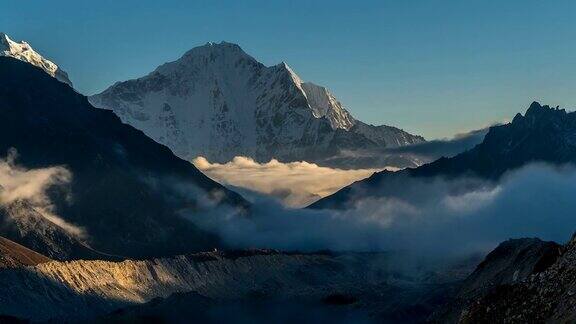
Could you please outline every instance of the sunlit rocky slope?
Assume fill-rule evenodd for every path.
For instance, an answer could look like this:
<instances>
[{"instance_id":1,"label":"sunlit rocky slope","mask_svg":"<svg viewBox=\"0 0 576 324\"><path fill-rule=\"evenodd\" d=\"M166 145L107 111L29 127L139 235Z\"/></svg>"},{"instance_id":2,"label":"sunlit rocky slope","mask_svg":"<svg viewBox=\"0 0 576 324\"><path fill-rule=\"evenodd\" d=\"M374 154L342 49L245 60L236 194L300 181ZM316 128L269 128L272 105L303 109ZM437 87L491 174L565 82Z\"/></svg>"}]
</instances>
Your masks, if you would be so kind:
<instances>
[{"instance_id":1,"label":"sunlit rocky slope","mask_svg":"<svg viewBox=\"0 0 576 324\"><path fill-rule=\"evenodd\" d=\"M210 303L242 301L278 302L300 300L319 306L323 304L341 305L341 309L355 312L359 310L373 321L388 319L411 321L424 318L439 302L448 286L462 277L454 274L448 280L423 272L418 272L399 274L399 255L392 256L382 253L346 254L286 254L273 251L258 250L223 253L214 252L143 261L129 260L121 262L90 261L50 262L35 266L0 271L0 314L26 319L43 320L54 318L78 320L98 317L127 306L143 304L157 297L168 297L175 293L193 294L188 307L194 307L197 296ZM393 296L395 303L389 302Z\"/></svg>"}]
</instances>

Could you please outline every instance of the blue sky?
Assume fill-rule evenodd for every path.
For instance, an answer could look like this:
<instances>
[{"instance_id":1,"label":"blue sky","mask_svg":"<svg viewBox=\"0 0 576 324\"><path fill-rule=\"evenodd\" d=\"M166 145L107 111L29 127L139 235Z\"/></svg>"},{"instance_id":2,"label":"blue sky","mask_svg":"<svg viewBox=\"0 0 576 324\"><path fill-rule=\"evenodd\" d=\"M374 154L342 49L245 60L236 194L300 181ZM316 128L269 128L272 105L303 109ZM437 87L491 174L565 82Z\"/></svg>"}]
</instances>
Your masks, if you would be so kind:
<instances>
[{"instance_id":1,"label":"blue sky","mask_svg":"<svg viewBox=\"0 0 576 324\"><path fill-rule=\"evenodd\" d=\"M357 118L373 124L390 124L424 136L429 139L450 136L456 133L512 118L516 112L524 111L532 100L573 110L576 103L576 1L494 0L396 1L188 1L102 0L96 1L2 0L0 29L16 40L23 39L67 70L77 89L86 95L98 92L115 82L144 75L162 63L176 59L190 48L207 42L224 40L241 45L244 50L268 66L285 61L305 80L327 86Z\"/></svg>"}]
</instances>

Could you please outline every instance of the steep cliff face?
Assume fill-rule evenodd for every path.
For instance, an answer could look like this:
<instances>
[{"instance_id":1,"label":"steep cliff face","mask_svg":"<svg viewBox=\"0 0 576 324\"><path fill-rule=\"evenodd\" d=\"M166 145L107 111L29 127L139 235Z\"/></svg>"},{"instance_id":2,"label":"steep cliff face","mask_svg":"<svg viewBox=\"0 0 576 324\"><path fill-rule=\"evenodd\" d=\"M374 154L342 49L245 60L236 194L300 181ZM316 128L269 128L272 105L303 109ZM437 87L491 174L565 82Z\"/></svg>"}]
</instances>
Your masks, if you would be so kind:
<instances>
[{"instance_id":1,"label":"steep cliff face","mask_svg":"<svg viewBox=\"0 0 576 324\"><path fill-rule=\"evenodd\" d=\"M180 157L190 160L198 156L204 156L211 161L226 162L237 156L248 156L260 161L268 161L272 158L288 161L327 161L346 152L376 153L386 147L394 147L421 142L423 138L389 126L373 126L357 121L325 87L302 81L298 75L285 63L266 67L244 52L238 45L223 42L219 44L210 43L193 49L176 61L164 64L148 75L139 79L116 83L102 93L90 97L91 103L97 107L111 109L125 122L145 132L148 136L169 147ZM413 165L411 160L405 159L402 166Z\"/></svg>"}]
</instances>

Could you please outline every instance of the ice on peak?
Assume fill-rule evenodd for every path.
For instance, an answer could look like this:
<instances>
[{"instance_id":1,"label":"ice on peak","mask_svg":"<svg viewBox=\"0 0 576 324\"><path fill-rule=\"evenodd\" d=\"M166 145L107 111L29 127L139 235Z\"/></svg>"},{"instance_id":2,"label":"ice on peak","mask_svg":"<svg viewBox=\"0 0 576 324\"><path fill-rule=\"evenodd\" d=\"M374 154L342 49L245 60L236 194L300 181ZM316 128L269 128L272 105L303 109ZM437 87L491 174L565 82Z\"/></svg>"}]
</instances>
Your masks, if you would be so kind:
<instances>
[{"instance_id":1,"label":"ice on peak","mask_svg":"<svg viewBox=\"0 0 576 324\"><path fill-rule=\"evenodd\" d=\"M343 129L348 130L355 125L356 121L351 115L333 95L328 89L310 82L305 82L300 84L303 90L315 117L319 118L324 117L328 119L333 129Z\"/></svg>"},{"instance_id":2,"label":"ice on peak","mask_svg":"<svg viewBox=\"0 0 576 324\"><path fill-rule=\"evenodd\" d=\"M282 62L274 67L288 74L293 81L295 85L302 93L306 98L313 115L316 118L326 118L333 129L343 129L348 130L355 124L355 120L351 115L334 96L330 93L328 89L310 82L303 81L286 62Z\"/></svg>"},{"instance_id":3,"label":"ice on peak","mask_svg":"<svg viewBox=\"0 0 576 324\"><path fill-rule=\"evenodd\" d=\"M12 40L7 34L0 32L0 56L10 57L29 63L42 69L47 73L60 81L69 85L72 87L72 83L69 79L67 73L60 69L56 64L51 61L46 59L32 48L27 42L23 41L17 42Z\"/></svg>"},{"instance_id":4,"label":"ice on peak","mask_svg":"<svg viewBox=\"0 0 576 324\"><path fill-rule=\"evenodd\" d=\"M272 73L282 78L287 78L307 101L307 105L315 118L326 118L333 129L343 129L348 130L355 124L355 120L341 104L326 88L310 83L304 82L294 70L284 61L270 68L265 67L248 54L244 52L239 45L223 41L219 43L210 42L205 45L193 48L184 55L185 59L186 65L191 64L187 62L199 62L205 67L208 61L200 60L196 60L197 57L205 57L209 59L210 64L215 64L217 73L231 73L237 59L242 58L249 60L261 68L268 69ZM167 75L171 72L182 73L181 68L170 64L162 66L161 72ZM229 84L234 81L229 81L223 82ZM246 77L247 81L251 77Z\"/></svg>"},{"instance_id":5,"label":"ice on peak","mask_svg":"<svg viewBox=\"0 0 576 324\"><path fill-rule=\"evenodd\" d=\"M8 35L2 32L0 32L0 42L3 46L0 49L3 51L9 51L16 50L16 46L17 47L27 44L23 42L20 43L22 44L19 44L11 39Z\"/></svg>"},{"instance_id":6,"label":"ice on peak","mask_svg":"<svg viewBox=\"0 0 576 324\"><path fill-rule=\"evenodd\" d=\"M279 73L284 74L285 74L292 80L296 87L302 91L303 93L304 89L303 91L301 84L303 83L303 81L294 71L288 64L282 61L282 62L272 67L274 69Z\"/></svg>"},{"instance_id":7,"label":"ice on peak","mask_svg":"<svg viewBox=\"0 0 576 324\"><path fill-rule=\"evenodd\" d=\"M280 69L286 70L289 74L294 75L297 79L301 80L297 74L294 71L286 62L283 61L276 66Z\"/></svg>"},{"instance_id":8,"label":"ice on peak","mask_svg":"<svg viewBox=\"0 0 576 324\"><path fill-rule=\"evenodd\" d=\"M308 89L312 89L317 92L327 95L331 95L330 91L325 87L323 86L321 86L311 82L304 82L303 81L302 86L308 88Z\"/></svg>"}]
</instances>

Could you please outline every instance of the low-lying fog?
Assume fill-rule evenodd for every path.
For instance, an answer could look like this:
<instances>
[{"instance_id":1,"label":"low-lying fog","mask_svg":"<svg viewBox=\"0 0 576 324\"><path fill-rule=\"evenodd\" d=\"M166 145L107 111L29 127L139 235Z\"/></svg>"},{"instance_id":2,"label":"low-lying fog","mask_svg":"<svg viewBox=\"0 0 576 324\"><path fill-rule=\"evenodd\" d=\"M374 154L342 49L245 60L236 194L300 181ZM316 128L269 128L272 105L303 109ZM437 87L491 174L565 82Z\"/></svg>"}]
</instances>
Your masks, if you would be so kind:
<instances>
[{"instance_id":1,"label":"low-lying fog","mask_svg":"<svg viewBox=\"0 0 576 324\"><path fill-rule=\"evenodd\" d=\"M328 210L288 209L268 199L255 200L250 217L237 217L232 210L225 210L209 215L196 215L190 219L206 229L219 233L227 243L240 248L265 247L286 250L350 250L355 251L404 250L427 255L447 256L489 251L502 241L509 238L534 237L561 242L568 240L576 226L576 201L572 195L576 190L576 170L568 167L561 168L538 164L529 166L506 174L499 183L492 184L473 179L463 178L448 181L441 178L431 180L405 179L392 195L388 189L378 197L378 189L371 188L373 197L354 199L353 208L338 211Z\"/></svg>"}]
</instances>

